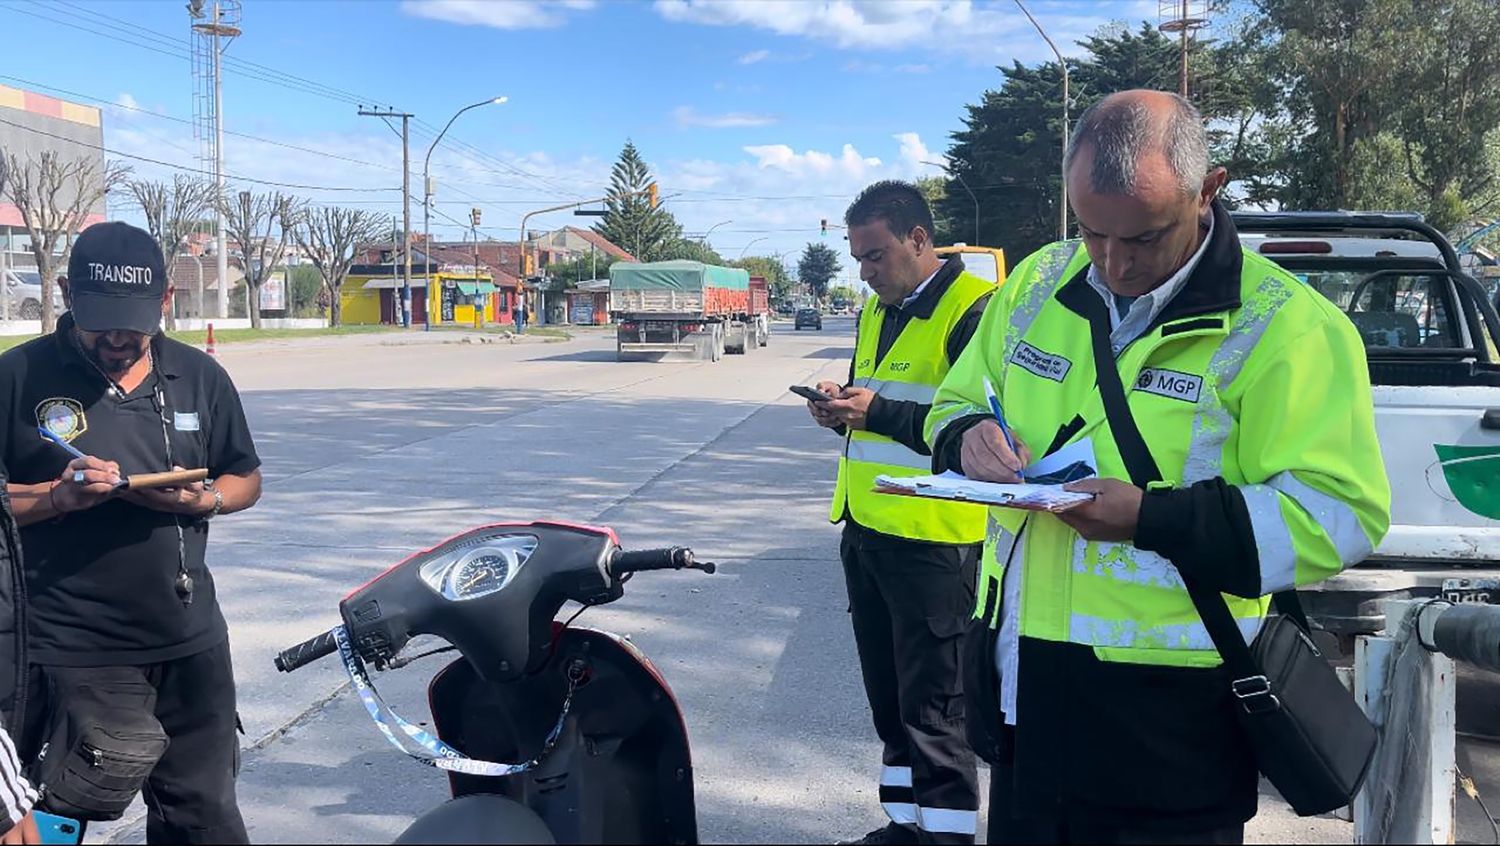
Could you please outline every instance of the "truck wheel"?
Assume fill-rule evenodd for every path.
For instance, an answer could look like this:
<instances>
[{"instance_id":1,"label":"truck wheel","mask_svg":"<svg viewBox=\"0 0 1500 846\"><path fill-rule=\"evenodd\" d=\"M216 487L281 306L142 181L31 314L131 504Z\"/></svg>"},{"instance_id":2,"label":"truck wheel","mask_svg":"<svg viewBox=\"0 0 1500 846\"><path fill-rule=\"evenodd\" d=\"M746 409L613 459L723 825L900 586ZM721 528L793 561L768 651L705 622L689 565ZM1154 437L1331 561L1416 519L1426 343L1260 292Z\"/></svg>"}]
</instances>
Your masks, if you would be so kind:
<instances>
[{"instance_id":1,"label":"truck wheel","mask_svg":"<svg viewBox=\"0 0 1500 846\"><path fill-rule=\"evenodd\" d=\"M39 301L27 299L23 302L20 308L19 312L21 319L28 320L39 320L41 317L41 309Z\"/></svg>"}]
</instances>

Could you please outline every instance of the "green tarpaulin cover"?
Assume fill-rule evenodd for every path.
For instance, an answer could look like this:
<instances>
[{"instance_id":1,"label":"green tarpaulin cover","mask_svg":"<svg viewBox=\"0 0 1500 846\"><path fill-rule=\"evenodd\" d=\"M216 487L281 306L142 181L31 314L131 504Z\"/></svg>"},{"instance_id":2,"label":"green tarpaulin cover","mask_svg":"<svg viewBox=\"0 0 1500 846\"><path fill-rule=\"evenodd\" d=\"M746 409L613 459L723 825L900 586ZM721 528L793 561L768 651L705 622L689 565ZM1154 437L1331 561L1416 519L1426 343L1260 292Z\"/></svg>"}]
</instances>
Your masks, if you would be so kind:
<instances>
[{"instance_id":1,"label":"green tarpaulin cover","mask_svg":"<svg viewBox=\"0 0 1500 846\"><path fill-rule=\"evenodd\" d=\"M709 265L693 261L676 260L650 263L615 263L610 268L610 288L618 290L661 290L698 291L707 286L733 290L748 290L749 275L747 270Z\"/></svg>"},{"instance_id":2,"label":"green tarpaulin cover","mask_svg":"<svg viewBox=\"0 0 1500 846\"><path fill-rule=\"evenodd\" d=\"M477 294L487 294L492 293L496 290L494 285L490 283L457 282L456 286L460 292L466 295L473 296Z\"/></svg>"}]
</instances>

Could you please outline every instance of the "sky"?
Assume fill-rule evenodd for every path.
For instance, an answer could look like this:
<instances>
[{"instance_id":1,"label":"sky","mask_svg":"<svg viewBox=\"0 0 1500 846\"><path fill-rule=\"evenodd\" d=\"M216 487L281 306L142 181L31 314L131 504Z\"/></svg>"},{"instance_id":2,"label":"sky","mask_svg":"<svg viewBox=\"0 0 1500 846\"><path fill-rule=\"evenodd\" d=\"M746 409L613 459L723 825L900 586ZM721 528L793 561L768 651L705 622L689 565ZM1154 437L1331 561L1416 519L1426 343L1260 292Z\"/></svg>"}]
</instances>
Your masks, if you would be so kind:
<instances>
[{"instance_id":1,"label":"sky","mask_svg":"<svg viewBox=\"0 0 1500 846\"><path fill-rule=\"evenodd\" d=\"M611 167L627 138L635 143L659 180L663 198L690 236L702 236L725 257L784 254L790 265L806 243L820 241L819 220L835 223L861 187L878 179L933 176L965 111L1004 79L995 66L1051 58L1049 48L1011 0L374 0L241 0L240 34L223 51L224 168L233 190L283 182L285 190L319 203L358 206L400 216L401 148L398 123L356 114L361 106L412 112L413 229L420 231L423 159L441 127L463 106L502 96L508 100L466 111L432 152L434 238L462 238L472 206L482 209L481 237L515 239L526 212L605 194ZM189 19L183 0L0 0L0 82L103 108L105 145L142 177L158 178L198 166ZM1029 0L1032 13L1065 54L1078 54L1077 40L1110 23L1157 20L1156 0ZM532 217L532 230L595 222L566 212ZM110 198L111 217L139 217L123 194ZM841 234L832 229L824 242L843 252Z\"/></svg>"}]
</instances>

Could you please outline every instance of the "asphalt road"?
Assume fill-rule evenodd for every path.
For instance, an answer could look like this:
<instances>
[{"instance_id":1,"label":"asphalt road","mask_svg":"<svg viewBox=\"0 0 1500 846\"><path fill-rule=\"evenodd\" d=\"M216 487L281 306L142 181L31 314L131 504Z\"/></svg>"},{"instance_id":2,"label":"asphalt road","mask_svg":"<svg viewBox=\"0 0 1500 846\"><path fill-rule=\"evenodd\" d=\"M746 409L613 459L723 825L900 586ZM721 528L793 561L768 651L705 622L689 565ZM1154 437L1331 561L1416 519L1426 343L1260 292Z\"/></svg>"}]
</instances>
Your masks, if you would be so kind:
<instances>
[{"instance_id":1,"label":"asphalt road","mask_svg":"<svg viewBox=\"0 0 1500 846\"><path fill-rule=\"evenodd\" d=\"M625 600L587 613L580 622L629 635L663 670L683 705L693 745L700 832L705 842L825 842L858 835L883 823L874 783L880 757L863 699L837 558L837 529L825 520L839 441L814 425L787 385L844 376L852 349L852 321L830 318L819 333L778 323L768 348L717 363L614 362L612 336L589 330L567 343L464 344L451 337L365 337L223 347L220 356L242 390L265 465L266 494L255 510L216 521L209 553L231 632L246 737L240 799L256 842L388 842L419 813L444 799L445 778L391 749L344 687L341 668L327 661L289 676L276 674L270 660L278 650L332 626L341 596L412 551L484 521L542 518L611 524L633 548L681 542L722 565L719 574L644 574L632 581ZM1250 834L1257 842L1349 842L1350 826L1335 820L1297 820L1269 796ZM414 721L425 720L424 685L440 665L431 661L375 677L393 706ZM138 815L90 832L90 841L144 842L144 825Z\"/></svg>"}]
</instances>

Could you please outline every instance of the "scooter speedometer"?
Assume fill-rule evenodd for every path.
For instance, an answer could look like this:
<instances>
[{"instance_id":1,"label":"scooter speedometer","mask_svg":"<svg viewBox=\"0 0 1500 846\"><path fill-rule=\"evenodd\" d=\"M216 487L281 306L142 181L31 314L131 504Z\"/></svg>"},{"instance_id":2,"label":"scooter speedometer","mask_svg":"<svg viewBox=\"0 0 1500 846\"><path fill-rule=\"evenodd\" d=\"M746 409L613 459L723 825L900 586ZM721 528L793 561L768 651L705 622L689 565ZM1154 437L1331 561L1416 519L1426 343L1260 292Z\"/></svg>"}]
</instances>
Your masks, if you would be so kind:
<instances>
[{"instance_id":1,"label":"scooter speedometer","mask_svg":"<svg viewBox=\"0 0 1500 846\"><path fill-rule=\"evenodd\" d=\"M491 595L505 588L535 551L539 543L538 536L527 534L509 534L486 538L473 545L455 550L421 566L420 577L427 586L448 600L463 601Z\"/></svg>"}]
</instances>

